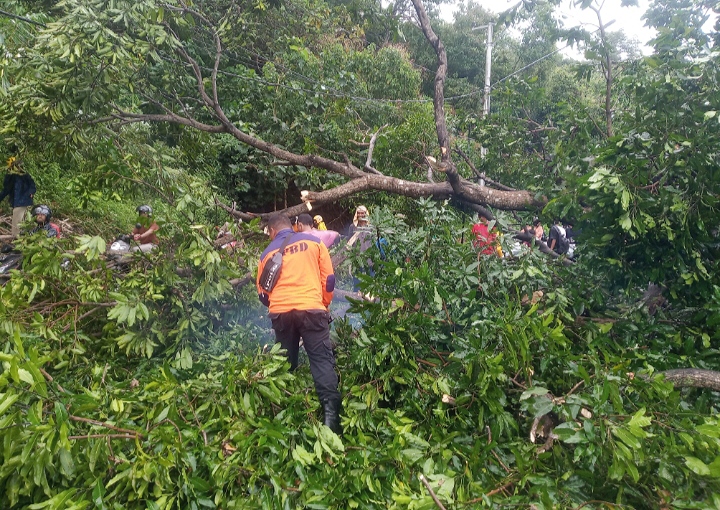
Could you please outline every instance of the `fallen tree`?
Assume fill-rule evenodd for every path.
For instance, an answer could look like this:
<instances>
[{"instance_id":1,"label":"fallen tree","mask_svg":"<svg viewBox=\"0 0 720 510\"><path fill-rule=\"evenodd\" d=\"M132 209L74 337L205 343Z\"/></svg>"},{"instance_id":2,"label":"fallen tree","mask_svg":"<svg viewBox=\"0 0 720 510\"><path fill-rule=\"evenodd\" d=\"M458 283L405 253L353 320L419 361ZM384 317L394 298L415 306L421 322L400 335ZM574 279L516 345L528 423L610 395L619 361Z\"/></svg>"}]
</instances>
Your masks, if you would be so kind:
<instances>
[{"instance_id":1,"label":"fallen tree","mask_svg":"<svg viewBox=\"0 0 720 510\"><path fill-rule=\"evenodd\" d=\"M525 190L515 190L489 179L476 183L461 176L451 156L453 149L452 137L447 130L444 107L444 86L447 69L447 56L442 42L434 32L421 1L412 1L421 30L436 52L438 66L435 77L434 104L435 125L440 157L439 163L428 153L427 160L433 171L447 176L444 182L420 182L388 176L373 166L372 157L376 136L370 140L367 159L363 164L354 164L346 154L341 161L316 154L300 154L266 141L242 128L241 124L231 120L221 99L219 79L224 75L220 64L226 60L225 46L217 23L204 13L185 5L180 7L165 4L164 8L179 17L190 17L210 35L212 42L207 55L197 56L190 41L184 38L179 29L168 22L162 22L163 31L171 42L177 59L184 64L196 86L195 97L189 98L167 92L159 97L142 91L138 92L155 112L135 112L114 101L110 115L89 120L94 124L109 124L118 129L124 125L138 123L166 123L184 126L211 134L230 134L238 141L274 158L272 165L322 169L329 173L345 178L346 182L329 189L318 191L308 190L301 193L302 204L285 208L284 212L290 216L304 212L314 204L331 203L366 191L379 191L413 198L428 197L439 199L451 198L458 202L472 205L480 214L491 218L492 214L487 208L506 210L534 210L546 205L547 199ZM236 218L251 219L254 214L219 204ZM213 62L212 68L203 65L204 57Z\"/></svg>"}]
</instances>

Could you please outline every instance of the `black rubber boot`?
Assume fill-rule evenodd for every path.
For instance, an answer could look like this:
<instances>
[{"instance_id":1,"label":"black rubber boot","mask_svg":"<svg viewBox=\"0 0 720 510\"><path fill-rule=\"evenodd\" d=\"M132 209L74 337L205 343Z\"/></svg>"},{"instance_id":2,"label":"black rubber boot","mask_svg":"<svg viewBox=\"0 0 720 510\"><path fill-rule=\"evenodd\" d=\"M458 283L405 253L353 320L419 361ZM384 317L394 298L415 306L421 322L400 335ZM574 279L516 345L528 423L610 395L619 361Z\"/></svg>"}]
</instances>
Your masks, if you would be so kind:
<instances>
[{"instance_id":1,"label":"black rubber boot","mask_svg":"<svg viewBox=\"0 0 720 510\"><path fill-rule=\"evenodd\" d=\"M324 424L334 432L339 435L342 434L342 429L340 423L340 416L342 404L340 399L325 401L324 404Z\"/></svg>"}]
</instances>

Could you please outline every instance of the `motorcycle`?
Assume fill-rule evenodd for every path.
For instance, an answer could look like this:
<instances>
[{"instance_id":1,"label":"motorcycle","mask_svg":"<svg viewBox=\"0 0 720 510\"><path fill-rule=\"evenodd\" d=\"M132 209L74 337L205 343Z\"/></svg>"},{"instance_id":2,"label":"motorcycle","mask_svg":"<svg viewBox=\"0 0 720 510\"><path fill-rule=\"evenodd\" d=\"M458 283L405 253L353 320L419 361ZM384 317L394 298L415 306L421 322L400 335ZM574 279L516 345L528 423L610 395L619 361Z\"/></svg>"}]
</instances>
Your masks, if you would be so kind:
<instances>
[{"instance_id":1,"label":"motorcycle","mask_svg":"<svg viewBox=\"0 0 720 510\"><path fill-rule=\"evenodd\" d=\"M110 257L111 256L123 255L131 252L131 246L132 236L127 234L120 234L110 246L107 251L107 255Z\"/></svg>"},{"instance_id":2,"label":"motorcycle","mask_svg":"<svg viewBox=\"0 0 720 510\"><path fill-rule=\"evenodd\" d=\"M3 283L9 279L10 271L14 269L20 269L22 264L22 253L14 249L14 246L10 244L2 244L0 247L0 277L2 277Z\"/></svg>"}]
</instances>

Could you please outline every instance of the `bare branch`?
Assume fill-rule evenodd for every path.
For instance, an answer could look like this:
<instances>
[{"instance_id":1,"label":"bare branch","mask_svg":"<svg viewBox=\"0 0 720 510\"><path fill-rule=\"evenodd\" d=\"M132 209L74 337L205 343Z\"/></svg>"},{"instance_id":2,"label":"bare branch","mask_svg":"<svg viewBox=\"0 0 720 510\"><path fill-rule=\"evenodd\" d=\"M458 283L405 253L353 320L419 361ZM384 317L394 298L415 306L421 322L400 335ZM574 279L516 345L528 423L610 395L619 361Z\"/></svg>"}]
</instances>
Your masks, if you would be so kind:
<instances>
[{"instance_id":1,"label":"bare branch","mask_svg":"<svg viewBox=\"0 0 720 510\"><path fill-rule=\"evenodd\" d=\"M484 172L480 173L469 158L463 151L458 148L454 148L453 151L461 156L470 167L479 179L483 179L485 183L490 185L498 189L506 191L516 191L516 189L505 185L491 179L486 176Z\"/></svg>"},{"instance_id":2,"label":"bare branch","mask_svg":"<svg viewBox=\"0 0 720 510\"><path fill-rule=\"evenodd\" d=\"M213 133L223 133L227 132L226 128L221 125L211 125L205 124L190 118L186 118L175 114L168 114L164 115L158 114L135 114L117 109L117 113L90 121L91 124L104 123L109 123L116 120L122 121L122 123L149 122L162 122L173 123L183 125L206 132Z\"/></svg>"},{"instance_id":3,"label":"bare branch","mask_svg":"<svg viewBox=\"0 0 720 510\"><path fill-rule=\"evenodd\" d=\"M377 137L381 130L385 128L389 124L385 124L375 132L372 136L370 140L368 151L367 159L364 168L367 171L377 174L382 175L381 173L372 167L372 158L375 146L377 139Z\"/></svg>"},{"instance_id":4,"label":"bare branch","mask_svg":"<svg viewBox=\"0 0 720 510\"><path fill-rule=\"evenodd\" d=\"M438 66L435 77L434 96L434 108L436 128L437 135L443 162L449 161L450 157L450 148L449 137L446 124L444 108L444 83L448 67L447 62L447 57L443 43L433 30L431 26L430 21L420 0L412 0L413 5L417 14L423 33L434 49L438 60Z\"/></svg>"},{"instance_id":5,"label":"bare branch","mask_svg":"<svg viewBox=\"0 0 720 510\"><path fill-rule=\"evenodd\" d=\"M431 497L437 506L442 510L446 510L432 489L428 481L424 475L421 472L418 477L430 494Z\"/></svg>"},{"instance_id":6,"label":"bare branch","mask_svg":"<svg viewBox=\"0 0 720 510\"><path fill-rule=\"evenodd\" d=\"M105 428L117 431L118 432L135 435L133 436L137 437L142 438L143 434L135 430L118 427L109 423L91 419L79 417L73 415L69 415L68 418L72 421L80 422Z\"/></svg>"},{"instance_id":7,"label":"bare branch","mask_svg":"<svg viewBox=\"0 0 720 510\"><path fill-rule=\"evenodd\" d=\"M613 80L612 69L612 61L605 30L606 26L603 23L600 11L602 4L599 9L591 4L589 8L595 12L597 17L598 21L604 56L604 60L601 61L604 73L606 83L605 106L607 137L610 138L613 136L612 113L612 105L611 92Z\"/></svg>"}]
</instances>

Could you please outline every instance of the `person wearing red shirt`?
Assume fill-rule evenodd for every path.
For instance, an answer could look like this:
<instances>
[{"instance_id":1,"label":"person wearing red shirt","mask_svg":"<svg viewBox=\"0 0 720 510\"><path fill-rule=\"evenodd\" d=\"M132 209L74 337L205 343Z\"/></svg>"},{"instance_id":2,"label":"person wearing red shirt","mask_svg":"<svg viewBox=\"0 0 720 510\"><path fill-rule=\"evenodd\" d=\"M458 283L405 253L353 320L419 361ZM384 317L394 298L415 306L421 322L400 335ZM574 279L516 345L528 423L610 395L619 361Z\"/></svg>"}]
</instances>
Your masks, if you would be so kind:
<instances>
[{"instance_id":1,"label":"person wearing red shirt","mask_svg":"<svg viewBox=\"0 0 720 510\"><path fill-rule=\"evenodd\" d=\"M160 227L152 220L152 208L148 205L140 205L136 210L139 216L139 221L132 232L133 239L138 245L132 248L133 251L141 251L145 253L149 252L155 248L159 242L156 233Z\"/></svg>"},{"instance_id":2,"label":"person wearing red shirt","mask_svg":"<svg viewBox=\"0 0 720 510\"><path fill-rule=\"evenodd\" d=\"M487 220L483 217L481 217L479 222L473 225L472 232L475 237L473 244L483 255L491 255L496 254L495 242L497 237L497 234L490 232L487 225Z\"/></svg>"}]
</instances>

